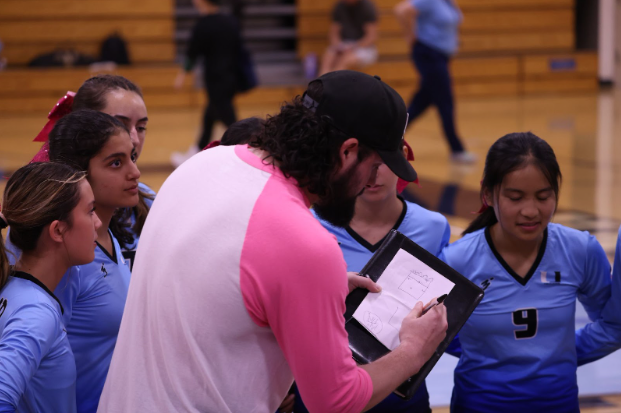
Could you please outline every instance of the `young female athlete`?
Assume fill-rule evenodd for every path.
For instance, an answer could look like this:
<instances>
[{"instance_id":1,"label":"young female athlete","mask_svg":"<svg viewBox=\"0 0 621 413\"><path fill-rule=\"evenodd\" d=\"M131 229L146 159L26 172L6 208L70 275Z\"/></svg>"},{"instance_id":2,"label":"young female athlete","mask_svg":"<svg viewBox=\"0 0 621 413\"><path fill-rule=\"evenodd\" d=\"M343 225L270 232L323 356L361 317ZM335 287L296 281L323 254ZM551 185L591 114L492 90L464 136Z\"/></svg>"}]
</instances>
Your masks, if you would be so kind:
<instances>
[{"instance_id":1,"label":"young female athlete","mask_svg":"<svg viewBox=\"0 0 621 413\"><path fill-rule=\"evenodd\" d=\"M445 248L441 257L452 267L485 290L484 298L460 332L461 356L455 371L455 382L451 411L456 412L516 412L530 411L579 412L576 367L595 354L601 356L615 338L613 330L599 317L611 294L610 267L606 255L597 240L587 232L583 232L550 222L557 208L561 174L554 152L546 142L531 133L512 133L501 138L493 144L487 155L481 192L484 205L489 206L468 227L463 238ZM576 298L582 303L593 322L580 331L575 331L575 312Z\"/></svg>"},{"instance_id":2,"label":"young female athlete","mask_svg":"<svg viewBox=\"0 0 621 413\"><path fill-rule=\"evenodd\" d=\"M351 272L359 272L370 259L392 229L398 230L437 257L450 240L450 227L446 218L441 214L427 210L400 197L398 189L403 189L399 178L385 165L380 165L374 182L369 182L362 193L356 200L354 217L348 227L340 228L321 220L321 224L330 232L335 235L339 243L347 265L347 270ZM424 383L412 398L406 401L393 394L369 411L375 413L430 412L429 395ZM297 393L294 412L307 412ZM404 156L408 156L408 147L404 146Z\"/></svg>"},{"instance_id":3,"label":"young female athlete","mask_svg":"<svg viewBox=\"0 0 621 413\"><path fill-rule=\"evenodd\" d=\"M52 129L56 121L72 111L87 109L95 110L106 113L119 119L128 129L136 150L136 158L140 156L146 137L148 118L146 106L140 88L128 79L117 75L98 75L85 81L75 94L70 92L58 102L48 117L50 121L35 140L40 141L47 141L49 133ZM114 220L110 229L121 245L124 257L131 267L141 232L149 210L155 196L155 192L145 184L139 182L139 202L135 207L128 209L119 209L116 214L124 219ZM47 152L48 148L47 142L34 160L45 161L49 159Z\"/></svg>"},{"instance_id":4,"label":"young female athlete","mask_svg":"<svg viewBox=\"0 0 621 413\"><path fill-rule=\"evenodd\" d=\"M135 164L135 151L126 126L117 119L104 113L90 110L80 110L67 115L57 122L49 137L49 152L51 161L71 165L86 173L93 190L97 212L102 224L98 231L98 241L93 263L79 267L79 276L65 276L55 291L65 308L65 322L70 343L75 356L77 371L77 382L76 387L78 412L95 412L103 387L116 341L127 295L130 277L129 267L125 263L117 240L110 230L111 222L119 217L113 215L117 209L134 207L138 202L138 181L140 174Z\"/></svg>"},{"instance_id":5,"label":"young female athlete","mask_svg":"<svg viewBox=\"0 0 621 413\"><path fill-rule=\"evenodd\" d=\"M4 216L0 215L0 227L12 226L10 236L13 244L22 250L14 267L10 266L0 237L0 412L76 412L76 370L74 358L62 320L63 307L53 292L69 266L85 264L93 261L97 229L102 225L94 211L93 192L83 173L65 165L50 163L32 163L17 170L7 182L2 207Z\"/></svg>"}]
</instances>

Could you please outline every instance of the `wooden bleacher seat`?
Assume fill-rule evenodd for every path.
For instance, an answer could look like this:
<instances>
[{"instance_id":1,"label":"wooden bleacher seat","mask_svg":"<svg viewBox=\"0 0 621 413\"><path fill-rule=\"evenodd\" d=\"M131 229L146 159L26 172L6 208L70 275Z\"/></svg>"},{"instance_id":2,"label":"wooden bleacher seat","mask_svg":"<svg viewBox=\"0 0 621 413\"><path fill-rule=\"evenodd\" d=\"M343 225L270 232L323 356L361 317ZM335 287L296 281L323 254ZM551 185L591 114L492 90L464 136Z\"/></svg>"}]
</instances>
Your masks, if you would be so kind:
<instances>
[{"instance_id":1,"label":"wooden bleacher seat","mask_svg":"<svg viewBox=\"0 0 621 413\"><path fill-rule=\"evenodd\" d=\"M0 113L13 113L39 111L46 114L58 99L68 90L76 91L83 81L96 74L85 68L59 69L25 69L12 69L0 72ZM112 72L126 77L140 85L148 108L188 108L204 105L206 96L202 90L196 90L188 79L187 85L180 91L174 90L172 86L179 67L171 64L162 66L122 67ZM237 96L235 103L247 106L259 105L267 103L278 104L302 93L305 88L301 85L257 88L248 93Z\"/></svg>"},{"instance_id":2,"label":"wooden bleacher seat","mask_svg":"<svg viewBox=\"0 0 621 413\"><path fill-rule=\"evenodd\" d=\"M175 54L173 10L172 0L58 0L51 1L34 0L2 0L0 4L0 38L4 44L3 54L7 59L10 66L24 65L40 54L48 53L60 48L71 48L95 57L99 55L102 41L108 36L115 32L119 33L127 42L131 60L137 63L150 63L173 62Z\"/></svg>"}]
</instances>

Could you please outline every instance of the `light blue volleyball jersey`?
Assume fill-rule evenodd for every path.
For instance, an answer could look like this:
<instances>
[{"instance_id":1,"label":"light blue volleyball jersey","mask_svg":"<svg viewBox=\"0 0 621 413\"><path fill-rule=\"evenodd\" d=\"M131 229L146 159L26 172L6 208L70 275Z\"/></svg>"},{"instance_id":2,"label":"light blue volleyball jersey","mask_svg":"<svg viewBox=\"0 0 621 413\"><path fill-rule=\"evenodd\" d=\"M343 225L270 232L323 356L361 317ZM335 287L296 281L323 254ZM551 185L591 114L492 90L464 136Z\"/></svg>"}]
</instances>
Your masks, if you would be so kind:
<instances>
[{"instance_id":1,"label":"light blue volleyball jersey","mask_svg":"<svg viewBox=\"0 0 621 413\"><path fill-rule=\"evenodd\" d=\"M418 205L402 200L404 207L401 215L393 228L397 230L437 257L448 243L450 238L450 227L446 218L439 213L430 211ZM363 268L380 246L383 240L373 245L369 243L349 227L345 228L339 228L319 219L322 225L337 238L349 271L359 272ZM429 411L429 396L424 382L416 393L410 400L406 401L392 394L368 412L374 413L419 412Z\"/></svg>"},{"instance_id":2,"label":"light blue volleyball jersey","mask_svg":"<svg viewBox=\"0 0 621 413\"><path fill-rule=\"evenodd\" d=\"M610 267L605 253L596 239L587 232L582 232L556 224L549 224L537 258L528 274L523 278L516 274L495 250L488 230L480 230L467 235L444 249L441 258L452 267L485 290L485 296L459 333L462 353L456 369L452 405L453 412L523 412L526 408L533 412L579 412L576 373L578 356L588 358L602 351L614 337L615 332L601 322L600 316L611 295ZM596 329L588 328L581 331L579 340L575 330L575 313L576 297L582 303L591 320L598 320Z\"/></svg>"},{"instance_id":3,"label":"light blue volleyball jersey","mask_svg":"<svg viewBox=\"0 0 621 413\"><path fill-rule=\"evenodd\" d=\"M92 263L70 268L54 291L65 309L64 318L69 340L74 354L77 370L77 412L95 412L102 392L116 342L127 296L130 279L130 270L125 262L118 242L110 233L114 248L114 255L109 255L99 244L95 250L95 258Z\"/></svg>"},{"instance_id":4,"label":"light blue volleyball jersey","mask_svg":"<svg viewBox=\"0 0 621 413\"><path fill-rule=\"evenodd\" d=\"M62 308L56 297L40 281L28 274L21 272L14 272L0 293L0 412L10 412L71 413L76 411L76 369L74 359L61 316Z\"/></svg>"},{"instance_id":5,"label":"light blue volleyball jersey","mask_svg":"<svg viewBox=\"0 0 621 413\"><path fill-rule=\"evenodd\" d=\"M450 238L450 227L445 217L439 213L430 211L418 205L402 199L404 209L394 228L437 257L448 243ZM345 228L336 227L318 218L313 210L315 217L319 219L322 225L337 238L347 264L347 270L358 272L363 268L381 244L383 239L374 245L370 244L349 227Z\"/></svg>"},{"instance_id":6,"label":"light blue volleyball jersey","mask_svg":"<svg viewBox=\"0 0 621 413\"><path fill-rule=\"evenodd\" d=\"M130 245L125 245L122 249L123 256L130 269L133 267L133 263L135 258L137 246L138 246L139 236L133 230L136 221L136 217L133 211L130 217L131 222L131 226L130 230L133 236L133 241ZM149 187L141 182L138 184L139 190L152 196L155 197L156 193ZM145 202L149 209L150 209L154 200L153 199L145 198Z\"/></svg>"}]
</instances>

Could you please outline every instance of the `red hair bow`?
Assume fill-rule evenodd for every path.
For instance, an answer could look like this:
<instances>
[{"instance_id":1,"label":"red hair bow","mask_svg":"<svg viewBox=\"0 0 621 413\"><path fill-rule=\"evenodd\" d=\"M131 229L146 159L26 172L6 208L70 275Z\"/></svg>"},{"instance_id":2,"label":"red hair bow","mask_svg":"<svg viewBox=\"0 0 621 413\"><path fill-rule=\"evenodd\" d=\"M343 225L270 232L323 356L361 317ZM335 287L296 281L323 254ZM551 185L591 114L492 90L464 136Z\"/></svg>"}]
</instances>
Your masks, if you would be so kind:
<instances>
[{"instance_id":1,"label":"red hair bow","mask_svg":"<svg viewBox=\"0 0 621 413\"><path fill-rule=\"evenodd\" d=\"M31 161L31 162L45 162L49 161L49 157L48 150L49 150L48 139L49 134L52 130L56 122L63 117L71 112L75 94L75 92L68 91L64 97L60 99L49 113L48 116L48 121L46 124L33 141L36 142L45 142L41 148Z\"/></svg>"}]
</instances>

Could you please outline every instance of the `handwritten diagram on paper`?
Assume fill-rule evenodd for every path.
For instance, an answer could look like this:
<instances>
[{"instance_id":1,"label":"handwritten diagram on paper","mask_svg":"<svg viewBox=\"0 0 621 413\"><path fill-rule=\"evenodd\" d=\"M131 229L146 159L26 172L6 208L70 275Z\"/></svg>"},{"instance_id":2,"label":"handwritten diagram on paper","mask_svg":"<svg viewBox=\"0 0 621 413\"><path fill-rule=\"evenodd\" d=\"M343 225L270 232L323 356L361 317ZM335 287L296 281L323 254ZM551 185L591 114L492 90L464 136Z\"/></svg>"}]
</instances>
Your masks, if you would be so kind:
<instances>
[{"instance_id":1,"label":"handwritten diagram on paper","mask_svg":"<svg viewBox=\"0 0 621 413\"><path fill-rule=\"evenodd\" d=\"M448 293L453 289L454 283L435 271L418 259L402 249L400 249L377 282L383 288L380 293L369 293L354 313L353 317L390 350L395 349L399 344L399 332L403 320L419 300L425 304L435 298Z\"/></svg>"}]
</instances>

